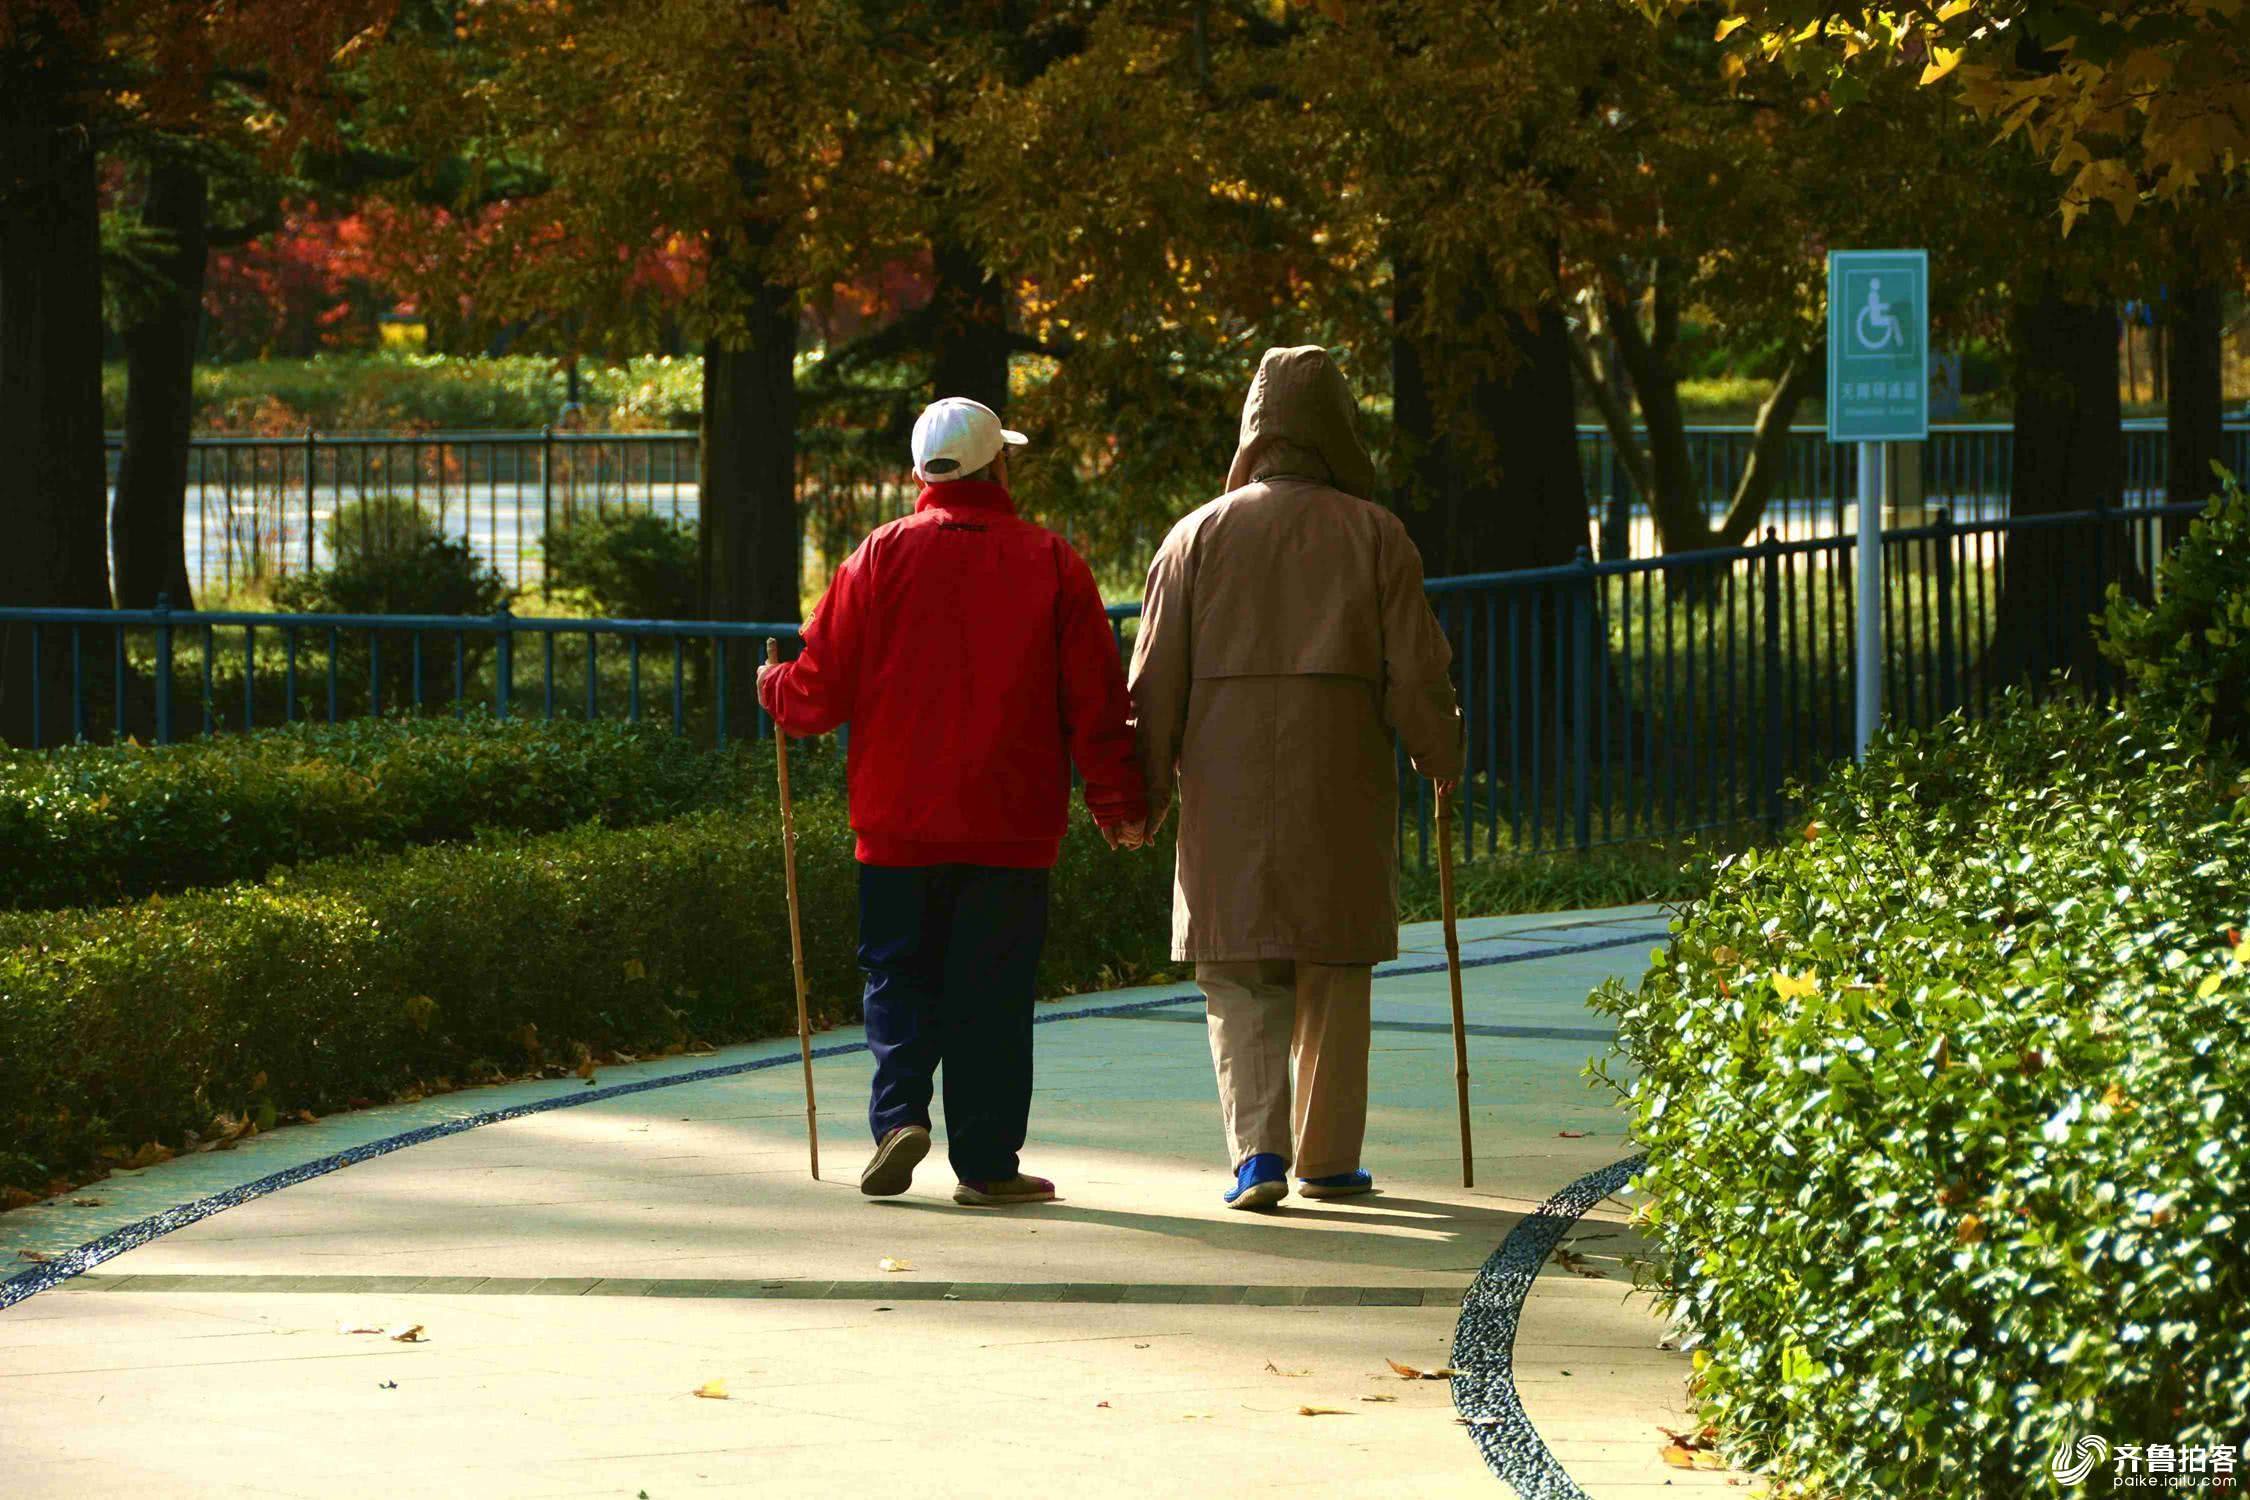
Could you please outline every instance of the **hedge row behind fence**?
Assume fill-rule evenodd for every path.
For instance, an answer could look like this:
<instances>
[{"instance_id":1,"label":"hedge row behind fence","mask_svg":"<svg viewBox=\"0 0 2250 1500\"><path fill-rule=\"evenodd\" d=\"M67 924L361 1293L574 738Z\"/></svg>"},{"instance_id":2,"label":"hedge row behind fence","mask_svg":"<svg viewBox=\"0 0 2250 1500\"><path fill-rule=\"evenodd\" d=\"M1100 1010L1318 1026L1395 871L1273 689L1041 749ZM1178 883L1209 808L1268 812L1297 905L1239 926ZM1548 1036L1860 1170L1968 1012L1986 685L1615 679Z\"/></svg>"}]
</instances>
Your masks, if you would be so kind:
<instances>
[{"instance_id":1,"label":"hedge row behind fence","mask_svg":"<svg viewBox=\"0 0 2250 1500\"><path fill-rule=\"evenodd\" d=\"M0 910L112 902L261 877L276 866L357 850L386 850L466 838L483 827L542 833L589 820L627 827L773 792L770 746L704 752L656 727L615 722L503 721L477 713L463 718L398 718L299 725L162 746L85 745L0 756ZM833 756L801 753L813 789L834 780Z\"/></svg>"},{"instance_id":2,"label":"hedge row behind fence","mask_svg":"<svg viewBox=\"0 0 2250 1500\"><path fill-rule=\"evenodd\" d=\"M1646 1219L1665 1258L1662 1296L1691 1332L1703 1412L1750 1461L1835 1500L2055 1493L2049 1455L2085 1434L2134 1444L2238 1444L2250 1426L2250 1247L2250 1061L2241 1019L2250 996L2250 800L2194 748L2082 705L2015 706L1985 730L1954 723L1890 743L1816 793L1802 836L1728 862L1637 991L1612 983L1596 1002L1618 1018L1635 1133L1651 1154Z\"/></svg>"},{"instance_id":3,"label":"hedge row behind fence","mask_svg":"<svg viewBox=\"0 0 2250 1500\"><path fill-rule=\"evenodd\" d=\"M540 837L501 838L278 871L265 881L95 911L0 914L0 1186L35 1190L151 1142L176 1147L220 1117L269 1119L505 1074L612 1052L639 1054L697 1041L724 1043L794 1030L794 997L778 820L770 803L620 831L588 825ZM1166 950L1171 856L1168 846L1134 854L1110 853L1080 815L1058 866L1042 992L1053 995L1162 970ZM855 961L856 868L840 798L821 796L799 802L799 860L809 989L823 1021L857 1019L860 980Z\"/></svg>"}]
</instances>

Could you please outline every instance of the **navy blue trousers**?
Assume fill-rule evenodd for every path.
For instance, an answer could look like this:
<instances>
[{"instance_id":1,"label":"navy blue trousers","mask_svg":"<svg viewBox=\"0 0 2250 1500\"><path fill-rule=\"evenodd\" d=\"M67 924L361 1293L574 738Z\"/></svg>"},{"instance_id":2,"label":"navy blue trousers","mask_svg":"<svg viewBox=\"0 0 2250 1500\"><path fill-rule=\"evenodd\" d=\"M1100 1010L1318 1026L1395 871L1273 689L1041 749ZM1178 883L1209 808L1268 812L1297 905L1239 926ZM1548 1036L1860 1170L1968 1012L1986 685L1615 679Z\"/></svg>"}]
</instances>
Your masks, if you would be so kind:
<instances>
[{"instance_id":1,"label":"navy blue trousers","mask_svg":"<svg viewBox=\"0 0 2250 1500\"><path fill-rule=\"evenodd\" d=\"M868 1123L876 1141L903 1124L929 1126L933 1081L942 1066L948 1159L960 1181L1004 1180L1017 1173L1032 1093L1034 991L1048 913L1049 871L962 865L897 868L860 866L858 959L866 976L863 1012L875 1067Z\"/></svg>"}]
</instances>

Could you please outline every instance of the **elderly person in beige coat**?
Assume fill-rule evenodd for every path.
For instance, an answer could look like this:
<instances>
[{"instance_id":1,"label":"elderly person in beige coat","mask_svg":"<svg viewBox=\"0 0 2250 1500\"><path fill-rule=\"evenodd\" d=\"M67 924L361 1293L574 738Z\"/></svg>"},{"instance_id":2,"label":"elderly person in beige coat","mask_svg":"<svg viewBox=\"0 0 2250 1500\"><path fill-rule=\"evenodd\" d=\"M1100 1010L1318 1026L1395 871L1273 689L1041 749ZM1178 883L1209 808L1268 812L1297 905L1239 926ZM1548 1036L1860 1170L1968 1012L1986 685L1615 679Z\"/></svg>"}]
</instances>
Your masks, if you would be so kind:
<instances>
[{"instance_id":1,"label":"elderly person in beige coat","mask_svg":"<svg viewBox=\"0 0 2250 1500\"><path fill-rule=\"evenodd\" d=\"M1226 493L1187 516L1168 535L1152 565L1129 681L1154 830L1177 782L1180 817L1172 956L1193 962L1207 1001L1208 1027L1235 1184L1225 1199L1235 1207L1269 1207L1284 1198L1292 1161L1305 1197L1334 1197L1373 1190L1360 1158L1366 1119L1372 965L1397 955L1397 736L1421 774L1447 783L1463 769L1462 726L1449 676L1450 650L1425 598L1420 558L1398 518L1372 501L1374 469L1354 430L1354 400L1340 371L1320 347L1268 350L1248 395Z\"/></svg>"}]
</instances>

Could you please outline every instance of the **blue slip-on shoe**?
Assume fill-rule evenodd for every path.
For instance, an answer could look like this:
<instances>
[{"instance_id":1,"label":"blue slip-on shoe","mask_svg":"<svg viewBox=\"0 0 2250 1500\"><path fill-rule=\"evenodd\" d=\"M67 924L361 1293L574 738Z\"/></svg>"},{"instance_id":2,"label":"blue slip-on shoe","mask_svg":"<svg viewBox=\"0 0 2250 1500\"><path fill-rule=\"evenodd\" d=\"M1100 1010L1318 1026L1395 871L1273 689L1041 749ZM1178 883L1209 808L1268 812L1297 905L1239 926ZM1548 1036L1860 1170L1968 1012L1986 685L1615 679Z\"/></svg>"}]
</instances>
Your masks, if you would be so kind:
<instances>
[{"instance_id":1,"label":"blue slip-on shoe","mask_svg":"<svg viewBox=\"0 0 2250 1500\"><path fill-rule=\"evenodd\" d=\"M1258 1153L1248 1158L1238 1167L1236 1186L1222 1196L1227 1206L1239 1209L1267 1208L1279 1203L1288 1193L1285 1167L1281 1157L1271 1153Z\"/></svg>"},{"instance_id":2,"label":"blue slip-on shoe","mask_svg":"<svg viewBox=\"0 0 2250 1500\"><path fill-rule=\"evenodd\" d=\"M1362 1168L1350 1172L1310 1179L1301 1179L1298 1184L1298 1194L1309 1199L1339 1198L1375 1192L1375 1187L1371 1174Z\"/></svg>"}]
</instances>

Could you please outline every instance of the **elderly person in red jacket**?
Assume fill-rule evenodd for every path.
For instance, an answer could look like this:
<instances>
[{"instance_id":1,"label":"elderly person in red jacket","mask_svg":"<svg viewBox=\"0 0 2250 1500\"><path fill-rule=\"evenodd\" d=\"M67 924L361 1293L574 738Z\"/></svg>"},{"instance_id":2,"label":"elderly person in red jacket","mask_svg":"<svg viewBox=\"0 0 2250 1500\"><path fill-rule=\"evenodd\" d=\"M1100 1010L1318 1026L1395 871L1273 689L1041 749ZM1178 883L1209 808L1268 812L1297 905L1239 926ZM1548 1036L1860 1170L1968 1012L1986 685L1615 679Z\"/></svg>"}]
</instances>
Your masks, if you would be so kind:
<instances>
[{"instance_id":1,"label":"elderly person in red jacket","mask_svg":"<svg viewBox=\"0 0 2250 1500\"><path fill-rule=\"evenodd\" d=\"M785 732L803 737L851 724L847 773L860 872L859 919L866 1030L875 1065L869 1121L877 1148L860 1181L866 1195L903 1193L930 1146L932 1078L942 1067L949 1156L961 1204L993 1205L1052 1200L1053 1183L1020 1172L1032 1087L1032 1004L1047 915L1049 874L1066 827L1074 764L1090 811L1112 847L1140 845L1147 812L1117 645L1090 569L1063 539L1017 516L1007 484L1006 448L1025 441L979 402L947 397L924 410L912 434L915 471L923 486L913 514L875 530L839 569L802 633L803 651L791 662L760 670L758 699Z\"/></svg>"}]
</instances>

